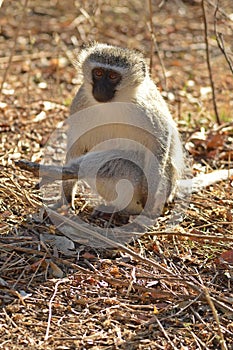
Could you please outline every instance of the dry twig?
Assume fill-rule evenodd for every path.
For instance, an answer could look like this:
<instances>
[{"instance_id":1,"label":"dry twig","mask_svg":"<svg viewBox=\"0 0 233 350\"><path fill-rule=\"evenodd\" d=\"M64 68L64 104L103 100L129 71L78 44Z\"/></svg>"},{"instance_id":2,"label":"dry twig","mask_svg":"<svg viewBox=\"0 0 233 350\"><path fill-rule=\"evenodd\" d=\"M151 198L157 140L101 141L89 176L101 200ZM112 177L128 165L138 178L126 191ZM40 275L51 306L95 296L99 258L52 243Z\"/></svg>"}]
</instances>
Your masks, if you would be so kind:
<instances>
[{"instance_id":1,"label":"dry twig","mask_svg":"<svg viewBox=\"0 0 233 350\"><path fill-rule=\"evenodd\" d=\"M218 330L218 334L220 338L220 342L219 340L221 346L221 350L227 350L228 348L225 341L223 334L221 330L221 327L219 317L216 310L214 303L211 297L210 296L208 289L205 287L204 286L203 290L207 301L211 309L215 320L217 325Z\"/></svg>"},{"instance_id":2,"label":"dry twig","mask_svg":"<svg viewBox=\"0 0 233 350\"><path fill-rule=\"evenodd\" d=\"M191 239L204 240L220 242L219 241L233 242L233 237L227 236L212 235L206 234L207 235L202 234L198 234L178 232L171 232L155 231L151 231L153 232L148 232L148 235L161 236L171 236L186 237ZM221 225L228 225L232 226L233 224L233 222L223 222L219 221L221 222L210 223L210 224L203 225L204 227L208 226Z\"/></svg>"},{"instance_id":3,"label":"dry twig","mask_svg":"<svg viewBox=\"0 0 233 350\"><path fill-rule=\"evenodd\" d=\"M233 74L233 64L231 60L231 59L226 51L223 36L223 34L218 32L217 29L217 14L219 10L219 0L217 0L216 9L215 8L214 19L214 29L216 38L218 45L218 46L223 54L230 69L232 74Z\"/></svg>"},{"instance_id":4,"label":"dry twig","mask_svg":"<svg viewBox=\"0 0 233 350\"><path fill-rule=\"evenodd\" d=\"M171 349L178 350L178 349L173 343L170 338L168 334L159 320L156 316L154 318L157 323L159 328L162 332L170 345L173 348Z\"/></svg>"},{"instance_id":5,"label":"dry twig","mask_svg":"<svg viewBox=\"0 0 233 350\"><path fill-rule=\"evenodd\" d=\"M159 60L162 70L164 81L165 88L167 91L167 85L166 70L164 64L159 47L154 31L153 19L152 0L148 0L149 2L149 28L151 36L151 43L150 62L150 72L152 72L153 64L154 47L155 47L158 55Z\"/></svg>"},{"instance_id":6,"label":"dry twig","mask_svg":"<svg viewBox=\"0 0 233 350\"><path fill-rule=\"evenodd\" d=\"M53 302L56 296L58 290L58 286L62 283L65 283L69 281L69 279L68 278L64 278L66 279L58 280L55 285L54 292L49 302L49 312L47 324L46 332L44 340L48 340L52 316L52 308Z\"/></svg>"},{"instance_id":7,"label":"dry twig","mask_svg":"<svg viewBox=\"0 0 233 350\"><path fill-rule=\"evenodd\" d=\"M212 72L211 64L210 59L210 54L208 38L208 26L206 14L205 5L205 0L202 0L202 6L204 25L204 35L206 47L206 58L209 76L211 86L212 96L213 105L215 113L217 123L220 125L221 123L218 111L216 99L215 88Z\"/></svg>"}]
</instances>

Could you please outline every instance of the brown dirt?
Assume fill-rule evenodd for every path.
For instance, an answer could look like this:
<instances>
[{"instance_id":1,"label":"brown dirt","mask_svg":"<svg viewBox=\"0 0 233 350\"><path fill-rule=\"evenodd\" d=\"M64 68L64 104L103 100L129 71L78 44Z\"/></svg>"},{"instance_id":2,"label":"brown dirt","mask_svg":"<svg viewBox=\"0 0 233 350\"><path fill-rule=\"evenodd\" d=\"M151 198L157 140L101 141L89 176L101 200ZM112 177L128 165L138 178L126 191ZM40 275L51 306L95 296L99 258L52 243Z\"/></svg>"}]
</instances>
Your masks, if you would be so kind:
<instances>
[{"instance_id":1,"label":"brown dirt","mask_svg":"<svg viewBox=\"0 0 233 350\"><path fill-rule=\"evenodd\" d=\"M156 227L137 241L131 243L130 248L135 254L121 250L92 249L75 243L75 255L69 256L41 240L43 233L58 233L52 224L37 215L41 204L40 194L34 187L39 180L15 167L14 161L22 158L37 161L42 160L44 147L51 134L69 114L69 104L78 86L78 78L70 59L74 49L78 49L87 41L94 40L142 50L149 59L152 40L148 27L149 17L148 4L138 0L62 1L51 0L11 1L4 0L0 14L0 62L2 90L0 103L1 157L0 268L0 349L167 349L233 349L232 267L233 263L233 184L231 179L193 195L184 220L177 226L175 232L167 232L167 226L173 205L166 208ZM178 124L191 159L195 173L221 168L233 168L232 152L233 138L233 76L216 42L213 27L215 8L211 5L212 1L206 1L212 71L216 90L216 100L222 124L220 128L216 125L206 60L201 1L172 1L153 1L153 14L154 32L166 73L166 82L156 48L153 55L152 76L161 89ZM223 34L226 51L232 61L232 23L233 5L231 0L221 0L218 16L218 31ZM88 216L92 208L79 198L83 213Z\"/></svg>"}]
</instances>

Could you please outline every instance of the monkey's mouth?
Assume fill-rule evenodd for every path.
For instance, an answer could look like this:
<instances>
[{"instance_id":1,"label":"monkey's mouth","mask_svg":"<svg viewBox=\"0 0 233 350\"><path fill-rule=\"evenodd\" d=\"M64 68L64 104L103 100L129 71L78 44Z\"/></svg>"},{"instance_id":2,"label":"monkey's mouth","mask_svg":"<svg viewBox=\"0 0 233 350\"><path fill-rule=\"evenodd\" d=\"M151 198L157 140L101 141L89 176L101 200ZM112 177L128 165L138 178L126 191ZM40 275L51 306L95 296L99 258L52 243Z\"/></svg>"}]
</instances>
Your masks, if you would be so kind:
<instances>
[{"instance_id":1,"label":"monkey's mouth","mask_svg":"<svg viewBox=\"0 0 233 350\"><path fill-rule=\"evenodd\" d=\"M105 90L100 89L93 87L93 91L92 91L94 99L99 102L106 103L112 101L115 95L116 90L105 89Z\"/></svg>"},{"instance_id":2,"label":"monkey's mouth","mask_svg":"<svg viewBox=\"0 0 233 350\"><path fill-rule=\"evenodd\" d=\"M108 98L96 98L95 96L95 100L101 103L105 103L110 102L113 100L113 97L111 98L106 99Z\"/></svg>"}]
</instances>

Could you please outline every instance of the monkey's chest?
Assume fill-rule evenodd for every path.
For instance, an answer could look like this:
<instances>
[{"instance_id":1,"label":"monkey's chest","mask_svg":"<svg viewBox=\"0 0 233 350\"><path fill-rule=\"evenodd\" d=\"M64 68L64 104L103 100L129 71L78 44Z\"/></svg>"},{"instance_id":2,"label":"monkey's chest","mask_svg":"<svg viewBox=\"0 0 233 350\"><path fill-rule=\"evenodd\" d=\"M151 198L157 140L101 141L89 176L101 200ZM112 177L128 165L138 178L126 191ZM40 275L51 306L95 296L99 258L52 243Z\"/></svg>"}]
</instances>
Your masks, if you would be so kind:
<instances>
[{"instance_id":1,"label":"monkey's chest","mask_svg":"<svg viewBox=\"0 0 233 350\"><path fill-rule=\"evenodd\" d=\"M122 103L116 102L112 103L100 104L80 111L69 118L69 128L67 137L68 149L72 148L76 150L78 155L80 155L93 150L119 149L138 149L142 145L148 149L157 151L160 144L161 132L155 128L151 120L144 111L134 104L130 103Z\"/></svg>"},{"instance_id":2,"label":"monkey's chest","mask_svg":"<svg viewBox=\"0 0 233 350\"><path fill-rule=\"evenodd\" d=\"M79 141L80 145L83 145L89 152L95 148L99 150L114 149L119 149L117 148L126 149L128 148L133 149L137 149L141 145L147 146L148 141L148 137L146 137L145 132L134 127L120 124L114 124L110 125L105 125L97 127L81 137Z\"/></svg>"}]
</instances>

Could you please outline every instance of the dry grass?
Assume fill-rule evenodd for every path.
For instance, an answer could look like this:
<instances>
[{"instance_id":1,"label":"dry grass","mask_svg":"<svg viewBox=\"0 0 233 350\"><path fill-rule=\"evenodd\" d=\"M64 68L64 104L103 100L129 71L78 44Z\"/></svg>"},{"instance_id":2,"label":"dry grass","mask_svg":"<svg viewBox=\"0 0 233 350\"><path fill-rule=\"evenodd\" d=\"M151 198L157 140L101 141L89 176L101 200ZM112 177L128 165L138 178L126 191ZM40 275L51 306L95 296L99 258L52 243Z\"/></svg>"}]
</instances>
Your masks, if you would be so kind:
<instances>
[{"instance_id":1,"label":"dry grass","mask_svg":"<svg viewBox=\"0 0 233 350\"><path fill-rule=\"evenodd\" d=\"M38 214L41 203L40 194L35 188L37 180L27 173L20 172L14 165L14 161L21 158L41 160L44 147L52 132L68 115L68 107L77 85L77 78L69 58L76 43L78 47L88 40L97 40L140 49L150 58L151 35L147 25L149 13L142 1L101 1L64 2L31 0L23 6L20 2L3 2L0 17L2 33L0 37L0 66L4 80L0 104L1 114L1 165L0 280L0 348L5 349L151 349L233 349L232 267L233 194L232 179L193 195L184 220L176 228L176 232L168 232L167 226L173 206L168 207L153 230L128 246L117 250L95 249L75 243L73 255L67 255L59 251L57 247L42 240L44 233L57 233L54 226ZM154 31L167 76L167 92L165 96L191 153L196 171L225 167L233 167L232 160L233 129L230 123L216 129L210 95L200 88L210 86L206 65L203 27L200 23L202 12L199 2L185 1L165 2L160 9L159 2L153 1ZM232 121L233 79L228 66L213 37L213 8L209 6L208 11L210 50L219 112L223 122ZM219 29L224 35L226 48L230 53L232 22L225 16L233 13L232 1L220 1ZM157 83L165 87L163 72L157 54L153 58L152 75ZM83 215L88 218L91 209L81 196L76 204L83 209ZM205 138L200 140L194 135L202 127L206 129ZM212 147L218 141L218 147Z\"/></svg>"}]
</instances>

